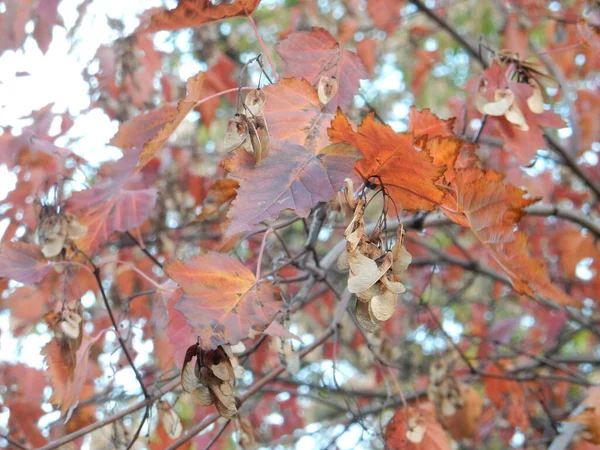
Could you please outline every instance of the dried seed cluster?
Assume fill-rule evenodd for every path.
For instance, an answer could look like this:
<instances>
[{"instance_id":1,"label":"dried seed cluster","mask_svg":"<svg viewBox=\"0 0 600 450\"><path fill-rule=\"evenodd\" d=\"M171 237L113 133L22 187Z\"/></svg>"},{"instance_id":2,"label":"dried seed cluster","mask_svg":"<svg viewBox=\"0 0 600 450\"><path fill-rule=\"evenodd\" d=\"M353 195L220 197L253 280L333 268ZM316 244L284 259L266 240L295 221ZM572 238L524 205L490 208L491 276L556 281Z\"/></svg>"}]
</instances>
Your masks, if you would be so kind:
<instances>
[{"instance_id":1,"label":"dried seed cluster","mask_svg":"<svg viewBox=\"0 0 600 450\"><path fill-rule=\"evenodd\" d=\"M258 165L268 155L270 148L270 138L264 116L264 108L266 100L266 95L264 91L257 89L249 92L244 101L244 112L236 114L228 123L227 130L225 137L225 145L228 151L235 150L241 148L253 155Z\"/></svg>"},{"instance_id":2,"label":"dried seed cluster","mask_svg":"<svg viewBox=\"0 0 600 450\"><path fill-rule=\"evenodd\" d=\"M83 332L83 316L84 310L82 305L79 300L73 300L63 304L61 310L50 312L44 316L48 325L54 329L55 336L60 345L62 362L69 368L70 377L73 375L76 364L76 354L80 347L82 342Z\"/></svg>"},{"instance_id":3,"label":"dried seed cluster","mask_svg":"<svg viewBox=\"0 0 600 450\"><path fill-rule=\"evenodd\" d=\"M499 55L495 62L506 69L507 79L515 76L517 83L528 84L532 89L531 94L526 100L526 105L533 114L542 114L544 110L544 99L542 87L542 82L557 87L557 82L553 78L537 69L533 64L519 60L517 56L505 53ZM480 113L495 116L504 116L506 120L515 125L523 131L529 131L529 126L517 101L516 95L505 81L505 88L496 88L493 93L487 92L486 82L482 79L479 85L475 101L476 107Z\"/></svg>"},{"instance_id":4,"label":"dried seed cluster","mask_svg":"<svg viewBox=\"0 0 600 450\"><path fill-rule=\"evenodd\" d=\"M449 372L448 364L445 360L441 359L431 363L429 372L430 378L427 393L430 400L435 406L438 411L444 416L454 416L458 410L464 406L462 395L458 384L453 376Z\"/></svg>"},{"instance_id":5,"label":"dried seed cluster","mask_svg":"<svg viewBox=\"0 0 600 450\"><path fill-rule=\"evenodd\" d=\"M56 257L69 245L71 241L81 238L87 233L87 227L81 225L74 216L60 212L54 206L43 205L38 215L36 234L43 254L48 258Z\"/></svg>"},{"instance_id":6,"label":"dried seed cluster","mask_svg":"<svg viewBox=\"0 0 600 450\"><path fill-rule=\"evenodd\" d=\"M237 405L233 392L236 379L233 366L229 356L223 347L219 347L215 350L203 350L196 344L187 349L181 381L184 390L193 395L194 401L203 406L208 406L214 403L221 417L230 418L237 416Z\"/></svg>"},{"instance_id":7,"label":"dried seed cluster","mask_svg":"<svg viewBox=\"0 0 600 450\"><path fill-rule=\"evenodd\" d=\"M397 231L396 240L391 250L386 250L384 236L382 230L378 229L369 236L365 232L364 215L365 201L361 199L355 204L353 200L347 196L348 204L354 208L354 216L344 233L346 240L346 251L339 256L338 265L339 269L349 270L348 290L357 295L356 316L358 322L365 331L374 332L379 328L381 323L391 317L396 307L398 294L405 292L405 287L400 281L401 275L407 268L411 261L411 256L403 245L404 232L401 226Z\"/></svg>"}]
</instances>

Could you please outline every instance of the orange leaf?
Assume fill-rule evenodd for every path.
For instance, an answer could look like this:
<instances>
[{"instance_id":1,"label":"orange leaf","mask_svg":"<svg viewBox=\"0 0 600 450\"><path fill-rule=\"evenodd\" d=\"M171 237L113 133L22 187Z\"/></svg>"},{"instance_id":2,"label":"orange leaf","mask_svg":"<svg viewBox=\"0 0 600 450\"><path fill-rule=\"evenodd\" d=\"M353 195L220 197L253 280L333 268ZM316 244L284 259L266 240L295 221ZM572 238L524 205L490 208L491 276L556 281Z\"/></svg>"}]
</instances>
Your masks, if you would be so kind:
<instances>
[{"instance_id":1,"label":"orange leaf","mask_svg":"<svg viewBox=\"0 0 600 450\"><path fill-rule=\"evenodd\" d=\"M407 210L433 210L435 205L441 203L444 194L434 183L442 175L444 168L435 166L432 158L427 149L418 152L414 147L413 135L409 133L395 133L391 127L375 122L373 114L369 114L355 132L348 120L339 110L328 131L332 142L344 142L353 146L362 152L364 159L356 163L356 168L365 179L377 175L397 205Z\"/></svg>"},{"instance_id":2,"label":"orange leaf","mask_svg":"<svg viewBox=\"0 0 600 450\"><path fill-rule=\"evenodd\" d=\"M453 129L456 118L446 119L441 119L433 114L429 109L417 110L414 106L410 108L408 131L418 137L423 135L427 135L430 137L437 136L450 137L454 136Z\"/></svg>"},{"instance_id":3,"label":"orange leaf","mask_svg":"<svg viewBox=\"0 0 600 450\"><path fill-rule=\"evenodd\" d=\"M280 294L278 289L266 281L257 281L251 271L238 261L226 255L211 252L186 261L172 260L165 265L165 271L169 277L178 283L183 293L175 308L183 314L198 336L202 349L215 349L220 345L229 344L234 345L246 338L251 334L263 332L273 319L280 308L279 300Z\"/></svg>"},{"instance_id":4,"label":"orange leaf","mask_svg":"<svg viewBox=\"0 0 600 450\"><path fill-rule=\"evenodd\" d=\"M420 405L418 409L410 407L406 410L402 409L397 410L393 417L388 424L385 431L385 438L386 448L393 450L451 450L451 441L441 425L436 421L434 409L431 403L427 402Z\"/></svg>"},{"instance_id":5,"label":"orange leaf","mask_svg":"<svg viewBox=\"0 0 600 450\"><path fill-rule=\"evenodd\" d=\"M177 30L183 28L191 28L203 24L233 17L250 15L256 8L259 4L261 0L236 0L231 3L224 2L215 5L211 0L178 0L178 4L176 8L172 10L164 10L159 12L151 17L151 21L145 31L148 32L154 32L162 30Z\"/></svg>"}]
</instances>

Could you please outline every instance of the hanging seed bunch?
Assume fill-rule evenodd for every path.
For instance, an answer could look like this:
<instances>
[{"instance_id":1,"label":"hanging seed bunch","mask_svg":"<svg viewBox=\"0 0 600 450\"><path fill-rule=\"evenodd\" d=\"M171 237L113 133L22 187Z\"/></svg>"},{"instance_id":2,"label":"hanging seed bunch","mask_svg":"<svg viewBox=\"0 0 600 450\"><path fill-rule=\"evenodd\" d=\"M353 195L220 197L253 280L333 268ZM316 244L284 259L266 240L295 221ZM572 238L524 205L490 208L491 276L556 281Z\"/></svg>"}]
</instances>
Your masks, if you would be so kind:
<instances>
[{"instance_id":1,"label":"hanging seed bunch","mask_svg":"<svg viewBox=\"0 0 600 450\"><path fill-rule=\"evenodd\" d=\"M237 407L236 400L233 394L236 379L233 366L230 357L223 347L219 346L216 350L203 350L196 344L188 348L185 358L183 370L181 376L181 382L184 390L193 395L194 401L203 406L208 406L214 403L220 415L225 418L234 418L237 414Z\"/></svg>"},{"instance_id":2,"label":"hanging seed bunch","mask_svg":"<svg viewBox=\"0 0 600 450\"><path fill-rule=\"evenodd\" d=\"M228 122L227 131L225 137L225 145L228 151L242 149L253 155L257 165L268 155L270 148L270 138L264 116L264 108L266 101L266 95L264 91L260 89L256 89L248 92L243 102L243 112L237 114Z\"/></svg>"},{"instance_id":3,"label":"hanging seed bunch","mask_svg":"<svg viewBox=\"0 0 600 450\"><path fill-rule=\"evenodd\" d=\"M50 312L44 316L49 326L53 328L55 333L55 337L60 345L62 362L69 368L69 376L73 376L76 363L76 354L80 347L82 342L83 330L83 316L84 310L82 305L79 300L73 300L63 304L58 311L54 311Z\"/></svg>"},{"instance_id":4,"label":"hanging seed bunch","mask_svg":"<svg viewBox=\"0 0 600 450\"><path fill-rule=\"evenodd\" d=\"M436 408L442 415L447 417L455 415L464 405L461 391L457 382L450 372L448 362L443 358L433 362L430 366L429 373L430 378L427 392L429 400L434 404Z\"/></svg>"},{"instance_id":5,"label":"hanging seed bunch","mask_svg":"<svg viewBox=\"0 0 600 450\"><path fill-rule=\"evenodd\" d=\"M36 236L41 248L42 253L48 258L52 258L57 256L67 249L71 242L84 236L87 232L87 227L81 225L75 217L69 214L65 213L58 207L54 205L41 204L38 216L36 231Z\"/></svg>"},{"instance_id":6,"label":"hanging seed bunch","mask_svg":"<svg viewBox=\"0 0 600 450\"><path fill-rule=\"evenodd\" d=\"M356 203L352 197L351 183L347 183L346 200L353 210L353 218L344 233L346 240L346 251L341 254L338 260L338 268L349 271L348 290L357 295L356 314L357 321L366 332L374 332L379 328L381 323L387 320L392 316L397 304L397 295L406 291L405 286L400 282L402 274L407 268L411 261L411 256L403 245L404 232L402 227L398 228L395 241L391 249L386 250L385 230L381 227L377 227L371 235L366 235L364 222L365 200L360 198Z\"/></svg>"},{"instance_id":7,"label":"hanging seed bunch","mask_svg":"<svg viewBox=\"0 0 600 450\"><path fill-rule=\"evenodd\" d=\"M528 131L529 127L522 109L525 105L519 106L517 98L524 84L530 86L531 90L526 99L526 107L534 114L544 114L544 86L555 88L560 87L555 79L543 72L533 63L519 59L518 55L511 52L498 52L492 63L501 66L506 76L505 80L497 80L499 85L494 89L489 89L484 79L481 80L476 97L475 105L480 113L495 116L504 116L506 120L516 126L523 131ZM517 82L510 85L508 81L512 79Z\"/></svg>"}]
</instances>

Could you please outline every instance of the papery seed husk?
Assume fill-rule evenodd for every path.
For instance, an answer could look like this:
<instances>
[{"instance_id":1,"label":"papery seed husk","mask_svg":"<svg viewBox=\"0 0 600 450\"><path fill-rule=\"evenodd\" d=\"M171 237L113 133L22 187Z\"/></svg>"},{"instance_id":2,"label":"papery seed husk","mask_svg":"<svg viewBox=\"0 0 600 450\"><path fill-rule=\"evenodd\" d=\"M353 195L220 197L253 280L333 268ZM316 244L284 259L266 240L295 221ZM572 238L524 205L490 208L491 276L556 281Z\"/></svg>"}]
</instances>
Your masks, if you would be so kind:
<instances>
[{"instance_id":1,"label":"papery seed husk","mask_svg":"<svg viewBox=\"0 0 600 450\"><path fill-rule=\"evenodd\" d=\"M517 105L513 104L505 114L506 119L524 131L528 131L529 129L523 114Z\"/></svg>"},{"instance_id":2,"label":"papery seed husk","mask_svg":"<svg viewBox=\"0 0 600 450\"><path fill-rule=\"evenodd\" d=\"M254 116L263 115L264 108L266 101L266 95L264 91L260 89L256 89L248 92L245 98L244 104L250 115Z\"/></svg>"},{"instance_id":3,"label":"papery seed husk","mask_svg":"<svg viewBox=\"0 0 600 450\"><path fill-rule=\"evenodd\" d=\"M195 364L190 360L185 366L182 371L181 378L181 383L184 390L189 393L193 393L198 385L198 380L195 371Z\"/></svg>"},{"instance_id":4,"label":"papery seed husk","mask_svg":"<svg viewBox=\"0 0 600 450\"><path fill-rule=\"evenodd\" d=\"M527 104L530 110L536 114L540 114L544 112L544 100L542 90L540 84L533 78L528 79L528 84L533 88L533 92L531 96L527 100Z\"/></svg>"},{"instance_id":5,"label":"papery seed husk","mask_svg":"<svg viewBox=\"0 0 600 450\"><path fill-rule=\"evenodd\" d=\"M193 392L193 397L195 402L203 406L210 406L213 402L213 398L211 392L209 388L203 385L199 385Z\"/></svg>"},{"instance_id":6,"label":"papery seed husk","mask_svg":"<svg viewBox=\"0 0 600 450\"><path fill-rule=\"evenodd\" d=\"M231 374L230 365L228 361L221 361L219 364L211 366L211 370L216 377L224 381L228 381L232 378Z\"/></svg>"},{"instance_id":7,"label":"papery seed husk","mask_svg":"<svg viewBox=\"0 0 600 450\"><path fill-rule=\"evenodd\" d=\"M380 328L380 324L372 320L370 316L368 302L357 302L356 305L355 316L358 323L365 332L372 333L376 332Z\"/></svg>"},{"instance_id":8,"label":"papery seed husk","mask_svg":"<svg viewBox=\"0 0 600 450\"><path fill-rule=\"evenodd\" d=\"M348 280L348 288L349 292L354 293L360 292L366 290L378 281L385 274L392 264L392 255L389 251L381 261L379 265L373 260L365 256L358 251L349 252L348 259L351 274Z\"/></svg>"},{"instance_id":9,"label":"papery seed husk","mask_svg":"<svg viewBox=\"0 0 600 450\"><path fill-rule=\"evenodd\" d=\"M338 269L343 270L349 270L348 255L348 254L347 250L343 250L340 254L337 260L337 265Z\"/></svg>"},{"instance_id":10,"label":"papery seed husk","mask_svg":"<svg viewBox=\"0 0 600 450\"><path fill-rule=\"evenodd\" d=\"M227 126L227 130L225 134L224 141L226 151L230 151L241 147L247 150L250 149L250 138L248 128L248 122L245 116L237 113L234 118L230 119Z\"/></svg>"},{"instance_id":11,"label":"papery seed husk","mask_svg":"<svg viewBox=\"0 0 600 450\"><path fill-rule=\"evenodd\" d=\"M398 281L393 281L393 279L391 279L386 275L384 275L380 280L380 281L387 289L395 294L400 294L405 292L406 290L404 284ZM392 277L394 277L393 274Z\"/></svg>"},{"instance_id":12,"label":"papery seed husk","mask_svg":"<svg viewBox=\"0 0 600 450\"><path fill-rule=\"evenodd\" d=\"M232 395L233 391L233 389L231 385L229 383L225 382L223 383L221 383L220 388L221 392L225 395L229 396Z\"/></svg>"},{"instance_id":13,"label":"papery seed husk","mask_svg":"<svg viewBox=\"0 0 600 450\"><path fill-rule=\"evenodd\" d=\"M495 101L486 103L483 108L484 113L489 115L496 116L501 116L505 114L514 102L515 98L514 93L509 89L496 89L494 93L494 97Z\"/></svg>"},{"instance_id":14,"label":"papery seed husk","mask_svg":"<svg viewBox=\"0 0 600 450\"><path fill-rule=\"evenodd\" d=\"M69 338L75 340L79 337L80 333L79 326L70 321L65 320L65 321L60 322L60 328L63 334Z\"/></svg>"},{"instance_id":15,"label":"papery seed husk","mask_svg":"<svg viewBox=\"0 0 600 450\"><path fill-rule=\"evenodd\" d=\"M323 106L327 104L337 93L339 88L339 84L336 78L332 76L328 76L322 75L319 80L317 87L318 98L320 102Z\"/></svg>"},{"instance_id":16,"label":"papery seed husk","mask_svg":"<svg viewBox=\"0 0 600 450\"><path fill-rule=\"evenodd\" d=\"M381 321L385 321L389 319L393 314L395 310L397 301L397 295L387 289L385 292L379 295L373 297L369 305L369 312L372 318Z\"/></svg>"},{"instance_id":17,"label":"papery seed husk","mask_svg":"<svg viewBox=\"0 0 600 450\"><path fill-rule=\"evenodd\" d=\"M179 437L183 430L182 424L180 419L174 409L169 406L168 408L159 408L159 414L161 422L167 434L171 439L175 439Z\"/></svg>"}]
</instances>

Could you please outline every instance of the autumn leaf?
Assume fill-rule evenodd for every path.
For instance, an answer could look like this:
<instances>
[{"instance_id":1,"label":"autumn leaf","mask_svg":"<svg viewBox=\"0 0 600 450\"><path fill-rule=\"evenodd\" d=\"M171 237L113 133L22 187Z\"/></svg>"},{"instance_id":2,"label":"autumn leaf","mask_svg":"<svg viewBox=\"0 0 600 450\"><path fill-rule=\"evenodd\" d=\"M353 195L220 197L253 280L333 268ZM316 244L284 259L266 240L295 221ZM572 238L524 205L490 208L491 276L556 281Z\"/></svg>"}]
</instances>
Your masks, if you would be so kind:
<instances>
[{"instance_id":1,"label":"autumn leaf","mask_svg":"<svg viewBox=\"0 0 600 450\"><path fill-rule=\"evenodd\" d=\"M386 448L393 450L449 450L452 448L450 439L442 427L435 419L435 413L432 403L426 402L417 408L411 407L398 409L388 424L385 431L385 438Z\"/></svg>"},{"instance_id":2,"label":"autumn leaf","mask_svg":"<svg viewBox=\"0 0 600 450\"><path fill-rule=\"evenodd\" d=\"M205 79L201 91L200 97L205 98L212 94L215 94L226 90L235 88L238 82L234 75L236 71L236 65L234 61L225 54L221 54L215 63L209 69L205 74ZM202 122L205 126L209 126L215 118L215 114L221 100L218 96L212 99L201 103L194 109L200 112ZM225 97L233 104L236 98L236 92L232 92Z\"/></svg>"},{"instance_id":3,"label":"autumn leaf","mask_svg":"<svg viewBox=\"0 0 600 450\"><path fill-rule=\"evenodd\" d=\"M258 166L254 166L253 158L244 151L236 153L224 163L225 167L240 184L237 195L228 214L232 221L226 234L231 235L251 229L261 222L275 220L284 209L292 209L299 217L306 217L315 203L332 199L342 186L345 178L351 175L353 165L360 155L345 145L329 146L326 130L332 118L332 114L322 111L317 94L306 80L284 79L273 85L267 86L264 90L267 96L265 115L271 135L271 149L268 157Z\"/></svg>"},{"instance_id":4,"label":"autumn leaf","mask_svg":"<svg viewBox=\"0 0 600 450\"><path fill-rule=\"evenodd\" d=\"M134 117L121 125L116 135L111 139L110 143L123 149L131 151L135 150L139 151L139 163L135 170L139 171L160 151L171 135L187 115L201 98L204 79L204 73L201 72L187 80L187 95L180 99L176 108L170 105L166 105L157 110L148 112Z\"/></svg>"},{"instance_id":5,"label":"autumn leaf","mask_svg":"<svg viewBox=\"0 0 600 450\"><path fill-rule=\"evenodd\" d=\"M375 26L379 29L389 34L393 33L401 23L400 16L401 18L401 10L404 5L404 0L367 0L367 11Z\"/></svg>"},{"instance_id":6,"label":"autumn leaf","mask_svg":"<svg viewBox=\"0 0 600 450\"><path fill-rule=\"evenodd\" d=\"M52 267L45 258L39 246L35 244L16 242L6 242L0 248L0 277L10 278L25 284L33 284L41 281Z\"/></svg>"},{"instance_id":7,"label":"autumn leaf","mask_svg":"<svg viewBox=\"0 0 600 450\"><path fill-rule=\"evenodd\" d=\"M171 260L165 266L166 274L179 285L183 293L175 308L182 313L197 335L202 349L216 349L219 345L229 344L234 345L246 338L251 334L263 332L271 322L279 310L279 290L267 281L257 281L251 271L238 261L226 255L212 252L185 261Z\"/></svg>"},{"instance_id":8,"label":"autumn leaf","mask_svg":"<svg viewBox=\"0 0 600 450\"><path fill-rule=\"evenodd\" d=\"M447 119L441 119L434 114L433 114L430 109L417 110L414 106L410 108L409 117L408 132L413 133L416 138L425 135L432 137L453 137L454 135L453 130L456 119L455 118Z\"/></svg>"},{"instance_id":9,"label":"autumn leaf","mask_svg":"<svg viewBox=\"0 0 600 450\"><path fill-rule=\"evenodd\" d=\"M259 4L261 0L235 0L230 3L226 2L215 4L209 0L178 0L177 8L170 10L164 10L152 15L150 23L145 30L147 32L154 32L164 30L176 30L184 28L192 28L200 25L233 17L250 15L256 8Z\"/></svg>"},{"instance_id":10,"label":"autumn leaf","mask_svg":"<svg viewBox=\"0 0 600 450\"><path fill-rule=\"evenodd\" d=\"M435 167L432 158L427 149L418 152L414 146L414 135L409 133L395 133L390 126L376 123L373 114L369 114L359 126L355 132L347 118L339 110L328 131L332 142L344 142L358 149L363 155L363 159L356 164L356 169L365 180L377 175L378 180L371 180L383 184L398 207L407 210L433 210L435 205L441 203L444 193L434 182L443 174L445 167Z\"/></svg>"},{"instance_id":11,"label":"autumn leaf","mask_svg":"<svg viewBox=\"0 0 600 450\"><path fill-rule=\"evenodd\" d=\"M60 406L61 412L64 416L78 402L88 374L88 363L90 355L90 347L105 334L101 332L94 337L84 334L81 345L76 354L76 363L73 378L69 374L69 369L64 363L62 359L60 345L56 339L51 340L42 350L42 354L45 355L48 366L47 372L54 390L51 402Z\"/></svg>"},{"instance_id":12,"label":"autumn leaf","mask_svg":"<svg viewBox=\"0 0 600 450\"><path fill-rule=\"evenodd\" d=\"M338 107L343 109L351 103L354 96L358 93L359 85L359 80L368 78L368 74L360 59L355 53L341 49L339 44L331 34L322 28L314 28L309 32L300 32L291 34L287 39L281 42L278 48L278 53L286 64L283 76L287 77L306 78L315 88L322 76L329 77L335 77L339 85L338 93L327 103L326 109L333 113Z\"/></svg>"},{"instance_id":13,"label":"autumn leaf","mask_svg":"<svg viewBox=\"0 0 600 450\"><path fill-rule=\"evenodd\" d=\"M100 244L106 242L114 231L124 232L140 226L148 219L156 202L157 192L155 188L130 190L123 187L126 178L106 182L86 190L74 193L67 203L67 210L77 216L81 224L87 227L87 234L74 242L78 248L87 254L92 254Z\"/></svg>"},{"instance_id":14,"label":"autumn leaf","mask_svg":"<svg viewBox=\"0 0 600 450\"><path fill-rule=\"evenodd\" d=\"M572 298L552 284L546 273L543 264L531 257L527 248L527 236L521 232L516 232L516 224L525 213L524 208L539 200L535 198L525 198L526 191L504 182L504 175L496 171L473 168L456 170L456 178L453 184L454 193L446 197L442 210L450 218L457 223L470 228L480 242L487 248L494 259L509 277L515 290L521 294L531 295L535 292L564 305L577 304Z\"/></svg>"}]
</instances>

